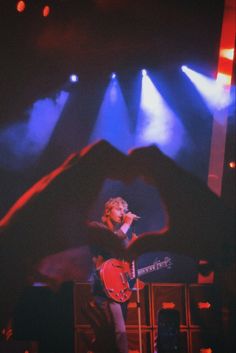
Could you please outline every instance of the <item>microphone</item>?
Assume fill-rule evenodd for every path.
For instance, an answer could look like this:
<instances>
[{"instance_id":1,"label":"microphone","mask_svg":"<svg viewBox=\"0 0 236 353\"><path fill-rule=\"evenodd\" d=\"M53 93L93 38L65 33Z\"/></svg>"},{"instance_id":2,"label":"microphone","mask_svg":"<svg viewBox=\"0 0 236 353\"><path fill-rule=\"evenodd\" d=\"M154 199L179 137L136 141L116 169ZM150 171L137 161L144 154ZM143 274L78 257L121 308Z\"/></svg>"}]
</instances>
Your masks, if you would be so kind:
<instances>
[{"instance_id":1,"label":"microphone","mask_svg":"<svg viewBox=\"0 0 236 353\"><path fill-rule=\"evenodd\" d=\"M129 214L133 216L133 220L137 221L137 219L138 221L141 217L135 214L128 210L127 210L124 215L125 218L125 215Z\"/></svg>"},{"instance_id":2,"label":"microphone","mask_svg":"<svg viewBox=\"0 0 236 353\"><path fill-rule=\"evenodd\" d=\"M141 217L135 214L133 214L134 218L134 220L139 220Z\"/></svg>"}]
</instances>

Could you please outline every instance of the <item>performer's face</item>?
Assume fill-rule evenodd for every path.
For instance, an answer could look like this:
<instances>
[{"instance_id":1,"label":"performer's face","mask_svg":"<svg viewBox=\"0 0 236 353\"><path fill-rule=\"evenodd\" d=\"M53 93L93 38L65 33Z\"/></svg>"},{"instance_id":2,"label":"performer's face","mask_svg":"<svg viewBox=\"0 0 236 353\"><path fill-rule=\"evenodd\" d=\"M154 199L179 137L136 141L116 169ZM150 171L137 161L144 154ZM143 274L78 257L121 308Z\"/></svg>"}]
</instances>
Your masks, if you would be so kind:
<instances>
[{"instance_id":1,"label":"performer's face","mask_svg":"<svg viewBox=\"0 0 236 353\"><path fill-rule=\"evenodd\" d=\"M121 223L123 222L123 218L126 210L122 204L117 203L117 204L113 206L110 210L109 217L112 222L117 223Z\"/></svg>"}]
</instances>

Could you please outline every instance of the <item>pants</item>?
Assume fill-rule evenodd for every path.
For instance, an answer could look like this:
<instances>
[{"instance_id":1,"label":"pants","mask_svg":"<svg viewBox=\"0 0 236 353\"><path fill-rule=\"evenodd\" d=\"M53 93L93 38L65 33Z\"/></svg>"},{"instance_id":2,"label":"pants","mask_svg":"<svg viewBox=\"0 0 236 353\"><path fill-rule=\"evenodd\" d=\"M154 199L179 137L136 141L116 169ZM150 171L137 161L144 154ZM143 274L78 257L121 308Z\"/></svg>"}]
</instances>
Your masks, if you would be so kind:
<instances>
[{"instance_id":1,"label":"pants","mask_svg":"<svg viewBox=\"0 0 236 353\"><path fill-rule=\"evenodd\" d=\"M95 297L95 300L98 305L103 311L106 315L108 317L111 313L115 331L115 335L116 343L118 350L119 353L128 353L128 342L125 323L124 317L122 309L122 304L118 303L102 297ZM109 311L110 308L110 313Z\"/></svg>"}]
</instances>

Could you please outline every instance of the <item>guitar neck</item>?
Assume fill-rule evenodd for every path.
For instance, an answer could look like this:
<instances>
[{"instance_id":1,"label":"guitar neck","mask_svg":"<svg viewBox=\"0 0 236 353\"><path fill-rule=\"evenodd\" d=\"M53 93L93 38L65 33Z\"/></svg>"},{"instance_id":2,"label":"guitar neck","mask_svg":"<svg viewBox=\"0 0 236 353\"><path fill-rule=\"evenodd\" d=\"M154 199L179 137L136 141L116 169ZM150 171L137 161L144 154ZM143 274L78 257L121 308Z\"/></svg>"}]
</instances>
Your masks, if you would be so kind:
<instances>
[{"instance_id":1,"label":"guitar neck","mask_svg":"<svg viewBox=\"0 0 236 353\"><path fill-rule=\"evenodd\" d=\"M169 267L169 261L165 260L161 262L156 262L151 265L148 266L137 270L137 274L139 278L140 277L144 275L152 272L157 271L162 268L166 268Z\"/></svg>"}]
</instances>

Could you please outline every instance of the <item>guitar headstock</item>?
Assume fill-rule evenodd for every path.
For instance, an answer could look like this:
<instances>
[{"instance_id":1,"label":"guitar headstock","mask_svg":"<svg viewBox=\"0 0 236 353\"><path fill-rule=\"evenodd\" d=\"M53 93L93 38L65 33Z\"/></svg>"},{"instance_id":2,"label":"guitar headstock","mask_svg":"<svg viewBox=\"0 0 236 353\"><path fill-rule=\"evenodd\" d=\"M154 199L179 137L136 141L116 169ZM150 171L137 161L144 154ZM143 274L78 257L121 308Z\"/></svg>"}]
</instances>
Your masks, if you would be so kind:
<instances>
[{"instance_id":1,"label":"guitar headstock","mask_svg":"<svg viewBox=\"0 0 236 353\"><path fill-rule=\"evenodd\" d=\"M167 269L171 269L173 264L171 258L169 257L165 257L164 260L165 266Z\"/></svg>"}]
</instances>

